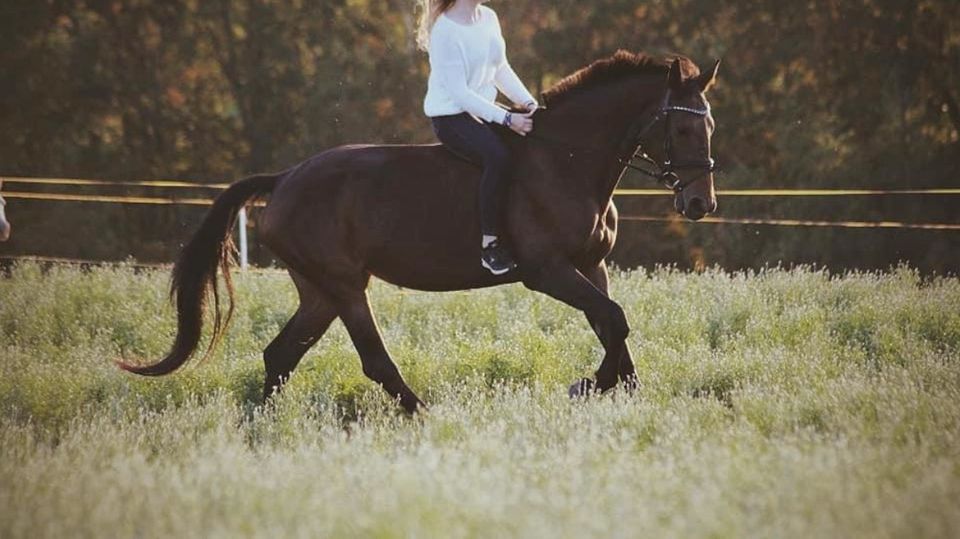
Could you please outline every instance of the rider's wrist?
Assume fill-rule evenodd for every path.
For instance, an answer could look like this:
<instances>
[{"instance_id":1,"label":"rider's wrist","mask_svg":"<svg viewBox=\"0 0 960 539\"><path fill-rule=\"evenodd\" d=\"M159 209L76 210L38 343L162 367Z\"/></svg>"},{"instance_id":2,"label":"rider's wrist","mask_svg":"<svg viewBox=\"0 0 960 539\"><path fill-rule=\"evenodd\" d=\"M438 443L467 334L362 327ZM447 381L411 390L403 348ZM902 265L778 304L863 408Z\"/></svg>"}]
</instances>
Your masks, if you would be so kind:
<instances>
[{"instance_id":1,"label":"rider's wrist","mask_svg":"<svg viewBox=\"0 0 960 539\"><path fill-rule=\"evenodd\" d=\"M506 112L503 120L502 125L503 125L507 127L511 127L512 114L510 112Z\"/></svg>"}]
</instances>

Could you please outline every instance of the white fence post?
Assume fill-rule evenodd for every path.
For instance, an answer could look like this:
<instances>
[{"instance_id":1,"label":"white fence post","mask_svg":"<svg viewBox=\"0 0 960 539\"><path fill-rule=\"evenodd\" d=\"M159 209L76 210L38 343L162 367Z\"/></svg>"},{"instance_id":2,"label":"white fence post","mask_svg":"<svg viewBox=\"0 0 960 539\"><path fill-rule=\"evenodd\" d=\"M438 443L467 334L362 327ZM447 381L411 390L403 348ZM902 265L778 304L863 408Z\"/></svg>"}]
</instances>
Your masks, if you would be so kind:
<instances>
[{"instance_id":1,"label":"white fence post","mask_svg":"<svg viewBox=\"0 0 960 539\"><path fill-rule=\"evenodd\" d=\"M247 221L247 217L246 208L244 207L240 209L238 216L239 240L240 267L244 270L248 268L248 260Z\"/></svg>"}]
</instances>

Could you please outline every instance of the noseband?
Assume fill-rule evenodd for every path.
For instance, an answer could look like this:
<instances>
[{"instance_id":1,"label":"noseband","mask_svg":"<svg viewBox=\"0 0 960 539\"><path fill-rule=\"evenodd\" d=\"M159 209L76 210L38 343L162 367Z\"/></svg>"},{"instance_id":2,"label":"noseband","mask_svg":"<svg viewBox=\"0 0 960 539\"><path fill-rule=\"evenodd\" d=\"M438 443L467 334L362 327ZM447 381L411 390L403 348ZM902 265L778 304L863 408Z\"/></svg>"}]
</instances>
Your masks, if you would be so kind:
<instances>
[{"instance_id":1,"label":"noseband","mask_svg":"<svg viewBox=\"0 0 960 539\"><path fill-rule=\"evenodd\" d=\"M620 164L653 178L675 193L679 193L692 184L705 177L717 169L714 159L708 156L705 160L683 161L676 162L671 158L672 142L669 126L670 118L670 113L685 113L705 117L711 112L709 106L702 108L692 108L670 104L670 90L668 89L655 115L650 120L642 119L634 123L628 132L633 134L626 139L630 142L631 157L627 158L618 158ZM643 148L643 136L661 119L665 120L664 155L666 160L661 164L647 154ZM700 175L681 181L675 170L698 169L703 171ZM656 167L657 171L653 172L633 162L638 159Z\"/></svg>"}]
</instances>

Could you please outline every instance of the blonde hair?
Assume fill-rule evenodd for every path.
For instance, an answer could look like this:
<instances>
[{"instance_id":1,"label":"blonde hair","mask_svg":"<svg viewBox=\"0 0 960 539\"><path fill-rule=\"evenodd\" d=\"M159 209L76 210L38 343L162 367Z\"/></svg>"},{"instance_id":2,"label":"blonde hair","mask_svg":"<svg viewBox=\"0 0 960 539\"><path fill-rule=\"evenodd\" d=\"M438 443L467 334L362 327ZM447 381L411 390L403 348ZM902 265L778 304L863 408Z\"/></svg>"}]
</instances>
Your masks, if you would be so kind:
<instances>
[{"instance_id":1,"label":"blonde hair","mask_svg":"<svg viewBox=\"0 0 960 539\"><path fill-rule=\"evenodd\" d=\"M418 49L424 51L428 50L430 35L432 28L438 17L455 3L455 0L416 0L417 7L420 11L419 20L416 33L416 42Z\"/></svg>"}]
</instances>

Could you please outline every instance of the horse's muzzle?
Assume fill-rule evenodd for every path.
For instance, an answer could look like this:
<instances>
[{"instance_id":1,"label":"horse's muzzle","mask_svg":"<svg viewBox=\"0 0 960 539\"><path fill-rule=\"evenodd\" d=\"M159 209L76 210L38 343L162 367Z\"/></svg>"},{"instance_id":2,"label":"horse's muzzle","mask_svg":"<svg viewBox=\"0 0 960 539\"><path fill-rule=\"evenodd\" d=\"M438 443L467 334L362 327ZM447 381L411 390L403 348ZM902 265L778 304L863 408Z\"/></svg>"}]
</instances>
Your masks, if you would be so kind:
<instances>
[{"instance_id":1,"label":"horse's muzzle","mask_svg":"<svg viewBox=\"0 0 960 539\"><path fill-rule=\"evenodd\" d=\"M715 202L708 204L702 197L693 197L685 205L682 194L677 196L675 203L677 211L692 221L697 221L701 219L706 215L715 211L717 206Z\"/></svg>"}]
</instances>

